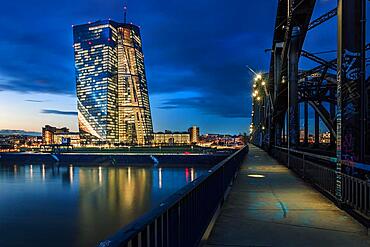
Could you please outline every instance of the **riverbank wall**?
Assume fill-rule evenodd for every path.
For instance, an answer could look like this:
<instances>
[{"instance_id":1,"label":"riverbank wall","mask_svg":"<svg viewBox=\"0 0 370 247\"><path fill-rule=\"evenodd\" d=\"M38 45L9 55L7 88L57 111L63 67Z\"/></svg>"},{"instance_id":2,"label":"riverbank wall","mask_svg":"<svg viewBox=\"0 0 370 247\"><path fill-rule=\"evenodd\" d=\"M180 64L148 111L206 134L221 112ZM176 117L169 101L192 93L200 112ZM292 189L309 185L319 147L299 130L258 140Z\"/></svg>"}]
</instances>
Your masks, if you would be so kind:
<instances>
[{"instance_id":1,"label":"riverbank wall","mask_svg":"<svg viewBox=\"0 0 370 247\"><path fill-rule=\"evenodd\" d=\"M70 153L60 154L32 153L7 153L5 154L0 154L0 165L10 165L15 164L20 165L39 164L69 166L67 165L82 166L136 166L149 167L154 165L160 167L210 167L220 162L231 154L226 153L220 154L118 154L114 153L110 154L105 153L103 154Z\"/></svg>"}]
</instances>

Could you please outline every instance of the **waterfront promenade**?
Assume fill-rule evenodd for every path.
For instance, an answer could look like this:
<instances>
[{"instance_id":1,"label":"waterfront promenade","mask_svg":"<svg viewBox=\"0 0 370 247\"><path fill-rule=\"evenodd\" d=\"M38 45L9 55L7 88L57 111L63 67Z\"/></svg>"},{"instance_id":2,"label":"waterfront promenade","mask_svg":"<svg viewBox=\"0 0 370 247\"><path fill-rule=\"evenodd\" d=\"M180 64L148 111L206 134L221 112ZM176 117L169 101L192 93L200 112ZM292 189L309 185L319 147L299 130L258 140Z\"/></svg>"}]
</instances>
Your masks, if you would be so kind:
<instances>
[{"instance_id":1,"label":"waterfront promenade","mask_svg":"<svg viewBox=\"0 0 370 247\"><path fill-rule=\"evenodd\" d=\"M251 145L248 157L244 162L239 175L224 205L205 246L209 247L234 246L285 246L347 246L366 247L370 246L370 239L367 229L360 224L345 212L336 207L336 205L298 177L291 171L279 163L262 150Z\"/></svg>"}]
</instances>

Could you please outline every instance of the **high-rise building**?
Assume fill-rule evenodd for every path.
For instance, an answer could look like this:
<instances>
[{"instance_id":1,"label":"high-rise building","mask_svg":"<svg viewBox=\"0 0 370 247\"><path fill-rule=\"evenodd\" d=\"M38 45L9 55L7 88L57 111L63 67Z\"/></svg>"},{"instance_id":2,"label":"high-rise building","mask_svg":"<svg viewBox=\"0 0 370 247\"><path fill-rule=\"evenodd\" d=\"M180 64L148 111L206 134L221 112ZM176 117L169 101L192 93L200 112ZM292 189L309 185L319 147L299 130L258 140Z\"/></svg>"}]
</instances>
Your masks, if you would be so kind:
<instances>
[{"instance_id":1,"label":"high-rise building","mask_svg":"<svg viewBox=\"0 0 370 247\"><path fill-rule=\"evenodd\" d=\"M142 50L142 44L139 27L132 24L123 24L108 20L79 25L73 27L78 108L78 115L79 127L82 138L91 143L119 143L127 145L143 145L151 143L153 136L153 131L147 84L144 65L144 58Z\"/></svg>"}]
</instances>

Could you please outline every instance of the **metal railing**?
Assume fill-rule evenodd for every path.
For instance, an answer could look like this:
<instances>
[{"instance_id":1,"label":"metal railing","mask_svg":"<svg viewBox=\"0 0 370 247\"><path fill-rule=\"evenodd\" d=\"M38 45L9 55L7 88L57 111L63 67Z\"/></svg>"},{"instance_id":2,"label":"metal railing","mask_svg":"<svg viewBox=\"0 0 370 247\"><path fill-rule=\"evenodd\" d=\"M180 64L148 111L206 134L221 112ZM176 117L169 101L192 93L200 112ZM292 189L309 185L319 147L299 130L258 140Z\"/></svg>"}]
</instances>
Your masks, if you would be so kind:
<instances>
[{"instance_id":1,"label":"metal railing","mask_svg":"<svg viewBox=\"0 0 370 247\"><path fill-rule=\"evenodd\" d=\"M173 247L171 246L186 247L197 246L200 242L213 217L225 198L225 194L233 182L244 158L248 152L248 146L244 147L209 170L208 173L201 176L183 188L163 202L159 207L155 208L137 220L120 230L113 236L99 243L98 247L115 247L154 246Z\"/></svg>"},{"instance_id":2,"label":"metal railing","mask_svg":"<svg viewBox=\"0 0 370 247\"><path fill-rule=\"evenodd\" d=\"M366 221L370 221L370 181L365 181L355 177L350 176L346 174L337 172L337 171L327 166L328 163L332 163L332 167L335 167L336 159L331 157L308 153L296 150L289 150L289 158L288 155L288 151L286 148L274 147L272 153L275 158L286 165L300 176L313 184L319 188L334 200L338 200L336 193L337 179L338 175L341 180L341 197L339 203L348 207L363 216Z\"/></svg>"},{"instance_id":3,"label":"metal railing","mask_svg":"<svg viewBox=\"0 0 370 247\"><path fill-rule=\"evenodd\" d=\"M361 180L344 174L342 174L342 199L345 204L349 206L355 210L360 212L370 218L370 182Z\"/></svg>"}]
</instances>

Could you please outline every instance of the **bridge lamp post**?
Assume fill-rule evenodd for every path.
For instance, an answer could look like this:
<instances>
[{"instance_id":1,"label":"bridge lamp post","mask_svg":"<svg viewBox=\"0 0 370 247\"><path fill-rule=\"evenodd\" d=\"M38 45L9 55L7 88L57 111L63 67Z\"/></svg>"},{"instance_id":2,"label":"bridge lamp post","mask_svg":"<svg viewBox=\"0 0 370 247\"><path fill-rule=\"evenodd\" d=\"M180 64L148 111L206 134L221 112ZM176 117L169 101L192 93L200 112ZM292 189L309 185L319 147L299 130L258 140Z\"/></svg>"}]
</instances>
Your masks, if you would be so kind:
<instances>
[{"instance_id":1,"label":"bridge lamp post","mask_svg":"<svg viewBox=\"0 0 370 247\"><path fill-rule=\"evenodd\" d=\"M272 97L267 88L266 82L262 77L260 74L256 76L257 79L258 77L258 81L261 81L261 85L264 91L265 95L265 96L267 99L268 100L264 103L267 105L267 109L266 110L265 105L261 106L265 108L265 114L268 118L273 110L274 111L273 101ZM270 141L270 133L270 132L268 132L268 137ZM270 122L268 124L270 127ZM264 129L266 127L263 127L263 131ZM269 141L268 141L269 144L271 142Z\"/></svg>"}]
</instances>

